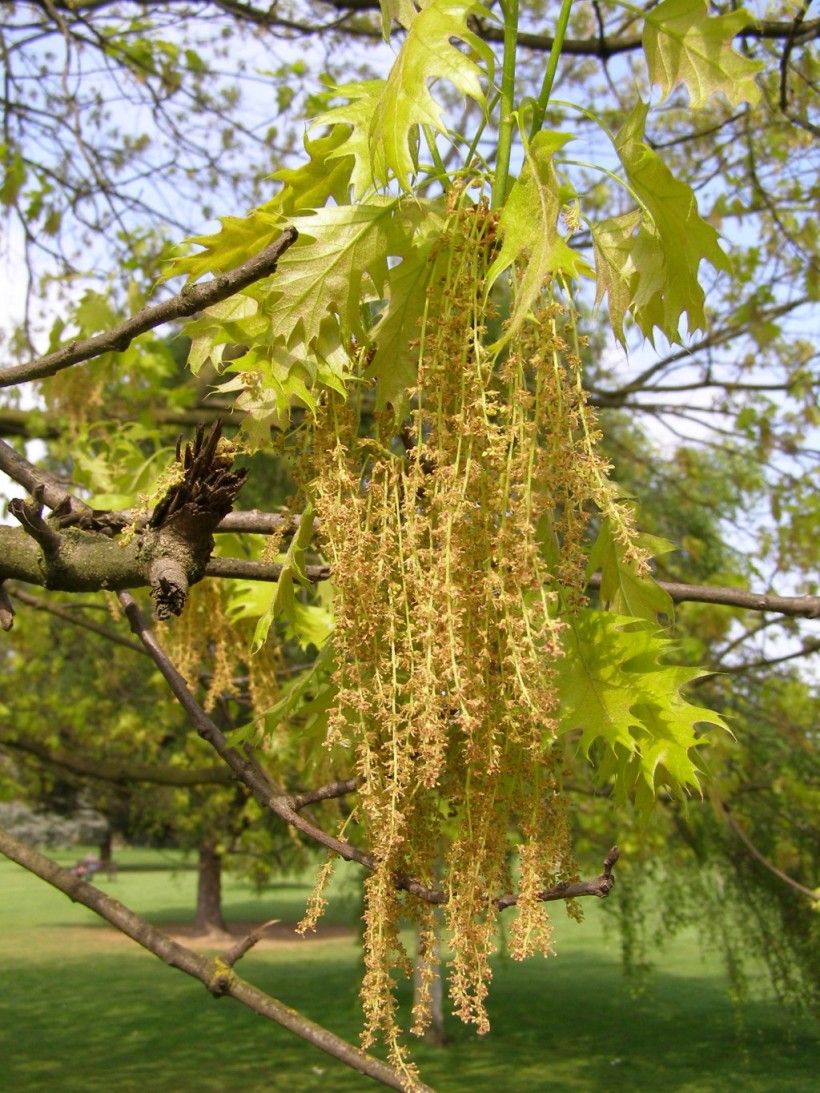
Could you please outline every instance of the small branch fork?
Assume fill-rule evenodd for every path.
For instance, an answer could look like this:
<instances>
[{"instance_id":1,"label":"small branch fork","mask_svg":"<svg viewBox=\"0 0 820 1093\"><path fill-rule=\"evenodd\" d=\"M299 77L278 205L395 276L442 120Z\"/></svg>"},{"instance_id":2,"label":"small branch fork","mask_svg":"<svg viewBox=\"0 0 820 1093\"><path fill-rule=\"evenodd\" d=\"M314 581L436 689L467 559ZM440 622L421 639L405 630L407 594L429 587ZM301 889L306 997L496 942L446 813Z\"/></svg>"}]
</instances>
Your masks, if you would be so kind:
<instances>
[{"instance_id":1,"label":"small branch fork","mask_svg":"<svg viewBox=\"0 0 820 1093\"><path fill-rule=\"evenodd\" d=\"M360 784L359 779L339 780L321 788L291 797L275 785L250 753L242 753L230 745L225 735L207 714L191 693L184 679L156 640L131 593L121 591L119 598L133 632L142 643L201 737L208 742L238 778L250 791L260 806L271 811L285 823L346 860L354 861L371 871L377 867L377 859L350 843L330 834L299 812L308 805L352 792ZM587 896L606 897L613 885L612 869L618 857L617 848L613 848L606 860L603 873L593 880L559 885L540 894L540 900L549 901ZM446 904L448 895L441 889L427 886L414 877L399 874L394 877L396 887L434 905ZM496 906L501 910L517 902L517 896L509 895L496 899Z\"/></svg>"},{"instance_id":2,"label":"small branch fork","mask_svg":"<svg viewBox=\"0 0 820 1093\"><path fill-rule=\"evenodd\" d=\"M225 996L231 997L257 1014L287 1029L317 1048L388 1088L402 1090L407 1087L401 1077L385 1063L367 1054L238 976L233 970L233 964L257 942L270 922L259 928L230 949L222 958L204 956L180 944L98 888L76 877L52 861L0 829L0 852L10 859L94 912L167 964L198 980L216 997Z\"/></svg>"}]
</instances>

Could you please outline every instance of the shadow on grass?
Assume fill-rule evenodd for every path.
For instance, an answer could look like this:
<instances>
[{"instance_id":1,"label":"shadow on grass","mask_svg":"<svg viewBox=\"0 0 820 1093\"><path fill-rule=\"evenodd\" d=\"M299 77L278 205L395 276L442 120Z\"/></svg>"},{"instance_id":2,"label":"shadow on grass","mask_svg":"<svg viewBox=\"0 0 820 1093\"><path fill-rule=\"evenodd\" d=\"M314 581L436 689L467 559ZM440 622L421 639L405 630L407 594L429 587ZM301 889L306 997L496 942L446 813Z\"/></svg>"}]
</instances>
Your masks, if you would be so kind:
<instances>
[{"instance_id":1,"label":"shadow on grass","mask_svg":"<svg viewBox=\"0 0 820 1093\"><path fill-rule=\"evenodd\" d=\"M441 1093L497 1089L517 1093L545 1090L702 1091L808 1091L816 1088L817 1046L808 1027L794 1025L772 1004L745 1005L740 1024L717 978L656 975L647 994L637 1001L626 992L617 964L579 951L546 962L495 961L491 1000L492 1033L479 1038L455 1021L447 1022L452 1045L444 1050L419 1045L414 1052L428 1081ZM87 961L36 964L15 960L6 966L8 985L0 997L0 1055L3 1059L4 1088L15 1091L54 1090L76 1093L183 1090L337 1092L376 1088L357 1075L227 1000L213 1001L200 986L141 954L121 953ZM353 944L329 943L306 950L250 954L239 969L247 978L350 1040L356 1039L360 1022L357 995L361 964ZM403 992L404 1018L410 996Z\"/></svg>"}]
</instances>

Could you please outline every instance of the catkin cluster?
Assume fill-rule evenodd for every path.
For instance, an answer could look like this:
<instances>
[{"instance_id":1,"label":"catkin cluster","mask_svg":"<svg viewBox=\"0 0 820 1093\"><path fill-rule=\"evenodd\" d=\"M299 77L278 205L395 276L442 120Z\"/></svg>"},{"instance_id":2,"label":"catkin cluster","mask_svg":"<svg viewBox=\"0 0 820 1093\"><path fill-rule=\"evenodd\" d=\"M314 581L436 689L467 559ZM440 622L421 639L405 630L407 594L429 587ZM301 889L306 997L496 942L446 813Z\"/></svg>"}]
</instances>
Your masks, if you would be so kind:
<instances>
[{"instance_id":1,"label":"catkin cluster","mask_svg":"<svg viewBox=\"0 0 820 1093\"><path fill-rule=\"evenodd\" d=\"M329 718L328 743L348 749L361 782L359 813L376 866L365 882L365 1044L381 1034L395 1062L403 1063L397 1037L394 973L410 971L398 928L403 919L415 923L431 966L416 971L422 987L433 977L434 921L430 904L397 888L396 877L411 877L446 894L445 912L452 953L448 977L454 1011L483 1032L499 895L514 888L519 894L509 937L514 957L550 951L550 924L539 891L575 876L555 741L555 663L561 655L561 614L583 601L588 517L595 507L615 514L626 537L629 517L620 512L596 446L597 434L581 388L579 361L559 307L545 298L534 321L500 352L488 349L491 308L485 300L486 273L495 247L496 217L482 204L453 211L433 262L425 313L418 332L418 380L400 432L392 414L367 420L360 406L331 396L323 406L314 439L312 490L337 593L334 643L338 697ZM423 1032L429 1015L422 988L413 1015L414 1031Z\"/></svg>"}]
</instances>

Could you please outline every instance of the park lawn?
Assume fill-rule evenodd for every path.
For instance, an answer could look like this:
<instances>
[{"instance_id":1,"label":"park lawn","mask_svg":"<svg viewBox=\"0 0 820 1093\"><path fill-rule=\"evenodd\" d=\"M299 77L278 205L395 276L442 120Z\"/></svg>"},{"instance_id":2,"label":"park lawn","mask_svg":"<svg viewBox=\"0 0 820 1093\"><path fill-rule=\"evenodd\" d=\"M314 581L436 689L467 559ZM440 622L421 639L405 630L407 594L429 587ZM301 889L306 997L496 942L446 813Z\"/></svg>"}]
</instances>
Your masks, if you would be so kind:
<instances>
[{"instance_id":1,"label":"park lawn","mask_svg":"<svg viewBox=\"0 0 820 1093\"><path fill-rule=\"evenodd\" d=\"M214 1000L199 985L113 933L91 913L5 860L0 861L0 1088L4 1091L98 1091L176 1093L199 1091L351 1091L375 1088L372 1084L228 999ZM556 957L519 964L497 957L491 994L492 1033L480 1038L453 1020L447 1026L453 1042L445 1050L419 1045L415 1053L427 1081L440 1091L502 1090L506 1093L545 1090L807 1091L815 1089L820 1052L811 1028L780 1010L774 1001L756 1001L733 1009L716 962L703 959L693 937L683 937L670 946L643 996L632 998L620 974L617 935L604 929L602 906L587 901L585 922L579 927L557 910ZM238 970L251 981L351 1040L360 1028L357 997L360 963L354 928L359 909L355 885L343 876L332 888L328 921L351 926L349 938L270 943L246 956ZM99 885L159 925L191 921L196 874L176 854L130 850L118 855L123 866L115 880L102 879ZM248 885L229 877L224 891L226 916L232 921L297 920L310 888L303 878L277 882L260 897ZM59 856L65 864L77 859L77 852Z\"/></svg>"}]
</instances>

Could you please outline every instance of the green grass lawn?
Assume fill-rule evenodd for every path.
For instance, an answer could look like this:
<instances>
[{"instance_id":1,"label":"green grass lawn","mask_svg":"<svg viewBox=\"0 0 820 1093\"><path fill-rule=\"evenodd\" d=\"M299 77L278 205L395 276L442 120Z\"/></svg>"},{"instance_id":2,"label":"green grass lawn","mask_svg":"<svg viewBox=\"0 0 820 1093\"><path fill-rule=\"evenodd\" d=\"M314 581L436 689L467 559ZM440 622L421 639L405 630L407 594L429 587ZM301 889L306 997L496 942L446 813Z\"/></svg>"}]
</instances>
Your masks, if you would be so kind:
<instances>
[{"instance_id":1,"label":"green grass lawn","mask_svg":"<svg viewBox=\"0 0 820 1093\"><path fill-rule=\"evenodd\" d=\"M0 1091L192 1092L197 1091L355 1091L376 1087L228 999L214 1000L199 985L111 932L89 911L0 858ZM491 992L492 1033L483 1038L451 1020L451 1045L443 1050L420 1045L415 1053L425 1078L439 1091L526 1093L542 1090L808 1091L816 1089L820 1055L811 1029L764 1000L733 1009L717 965L703 959L693 938L678 939L642 996L632 998L620 975L617 936L604 930L602 907L587 900L585 923L578 926L557 910L557 957L520 964L498 957ZM360 966L355 936L347 938L273 944L247 955L239 968L244 977L353 1041L359 1029L357 994ZM159 925L191 920L196 875L174 855L132 850L118 855L127 869L100 885ZM299 919L309 888L303 880L276 883L261 896L230 877L225 886L225 912L229 920ZM355 886L343 877L333 888L328 921L353 926L358 912ZM76 860L77 851L60 857L64 864Z\"/></svg>"}]
</instances>

